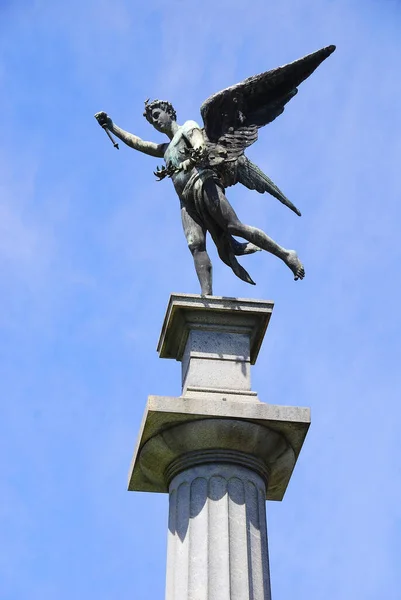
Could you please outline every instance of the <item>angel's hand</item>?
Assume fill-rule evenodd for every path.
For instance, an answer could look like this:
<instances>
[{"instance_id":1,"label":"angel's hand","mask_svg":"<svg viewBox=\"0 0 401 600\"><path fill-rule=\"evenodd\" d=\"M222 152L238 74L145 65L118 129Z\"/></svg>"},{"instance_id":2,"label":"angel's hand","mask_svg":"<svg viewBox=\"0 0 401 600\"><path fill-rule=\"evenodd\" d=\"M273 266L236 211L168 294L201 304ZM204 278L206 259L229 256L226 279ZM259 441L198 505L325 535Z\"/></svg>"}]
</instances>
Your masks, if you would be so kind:
<instances>
[{"instance_id":1,"label":"angel's hand","mask_svg":"<svg viewBox=\"0 0 401 600\"><path fill-rule=\"evenodd\" d=\"M180 163L178 170L182 170L185 172L186 172L191 169L194 165L195 164L191 157Z\"/></svg>"},{"instance_id":2,"label":"angel's hand","mask_svg":"<svg viewBox=\"0 0 401 600\"><path fill-rule=\"evenodd\" d=\"M109 129L111 128L113 123L111 118L110 118L106 112L102 111L98 112L94 115L100 126L105 127Z\"/></svg>"}]
</instances>

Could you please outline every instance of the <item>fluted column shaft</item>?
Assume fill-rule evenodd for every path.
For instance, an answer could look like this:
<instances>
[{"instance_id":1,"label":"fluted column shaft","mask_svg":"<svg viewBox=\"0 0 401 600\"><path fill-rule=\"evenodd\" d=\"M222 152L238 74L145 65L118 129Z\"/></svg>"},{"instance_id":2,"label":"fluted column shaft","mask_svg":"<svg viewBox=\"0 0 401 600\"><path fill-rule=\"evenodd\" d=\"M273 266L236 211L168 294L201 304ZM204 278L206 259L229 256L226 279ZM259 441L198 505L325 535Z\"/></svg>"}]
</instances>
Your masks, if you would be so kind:
<instances>
[{"instance_id":1,"label":"fluted column shaft","mask_svg":"<svg viewBox=\"0 0 401 600\"><path fill-rule=\"evenodd\" d=\"M172 479L169 489L169 519L166 600L271 600L265 507L266 491L265 481L260 475L249 468L236 464L219 463L217 455L214 464L197 465L186 469Z\"/></svg>"}]
</instances>

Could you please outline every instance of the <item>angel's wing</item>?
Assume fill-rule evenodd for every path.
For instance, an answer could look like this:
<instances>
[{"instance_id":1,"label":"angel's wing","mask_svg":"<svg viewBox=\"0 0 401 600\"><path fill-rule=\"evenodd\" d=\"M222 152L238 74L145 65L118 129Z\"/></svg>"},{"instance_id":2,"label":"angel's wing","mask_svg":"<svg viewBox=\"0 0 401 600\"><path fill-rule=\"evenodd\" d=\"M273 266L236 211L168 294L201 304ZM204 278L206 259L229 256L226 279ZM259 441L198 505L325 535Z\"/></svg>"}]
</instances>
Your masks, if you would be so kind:
<instances>
[{"instance_id":1,"label":"angel's wing","mask_svg":"<svg viewBox=\"0 0 401 600\"><path fill-rule=\"evenodd\" d=\"M228 187L240 183L249 189L262 193L267 192L277 199L283 204L289 208L299 216L301 216L301 212L283 193L274 183L258 166L253 163L242 153L235 158L227 159L228 153L224 159L224 153L226 149L222 148L219 152L219 145L207 142L210 164L217 173L224 187Z\"/></svg>"},{"instance_id":2,"label":"angel's wing","mask_svg":"<svg viewBox=\"0 0 401 600\"><path fill-rule=\"evenodd\" d=\"M335 50L335 46L328 46L292 63L247 79L208 98L201 106L201 113L204 123L204 133L210 164L218 173L225 187L239 183L261 193L268 192L297 214L302 214L286 197L276 185L255 165L244 154L244 150L258 139L258 129L271 122L284 111L284 107L297 92L297 86L303 81Z\"/></svg>"},{"instance_id":3,"label":"angel's wing","mask_svg":"<svg viewBox=\"0 0 401 600\"><path fill-rule=\"evenodd\" d=\"M229 137L234 135L236 144L242 146L242 151L257 140L257 129L271 122L284 111L284 107L297 92L297 87L335 50L335 46L331 45L306 56L292 63L249 78L240 83L227 88L209 97L201 106L201 112L207 136L211 142L221 142L224 137L230 145Z\"/></svg>"}]
</instances>

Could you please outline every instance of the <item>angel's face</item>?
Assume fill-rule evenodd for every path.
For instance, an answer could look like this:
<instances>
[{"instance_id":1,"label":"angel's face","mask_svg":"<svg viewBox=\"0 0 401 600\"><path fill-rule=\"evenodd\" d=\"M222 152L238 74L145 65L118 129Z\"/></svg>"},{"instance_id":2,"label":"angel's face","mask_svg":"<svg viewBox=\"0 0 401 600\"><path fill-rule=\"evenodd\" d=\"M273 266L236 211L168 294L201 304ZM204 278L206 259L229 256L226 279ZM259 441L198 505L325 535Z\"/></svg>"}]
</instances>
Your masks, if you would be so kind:
<instances>
[{"instance_id":1,"label":"angel's face","mask_svg":"<svg viewBox=\"0 0 401 600\"><path fill-rule=\"evenodd\" d=\"M171 130L172 120L171 115L161 108L154 108L152 111L152 123L156 130L162 133L167 133Z\"/></svg>"}]
</instances>

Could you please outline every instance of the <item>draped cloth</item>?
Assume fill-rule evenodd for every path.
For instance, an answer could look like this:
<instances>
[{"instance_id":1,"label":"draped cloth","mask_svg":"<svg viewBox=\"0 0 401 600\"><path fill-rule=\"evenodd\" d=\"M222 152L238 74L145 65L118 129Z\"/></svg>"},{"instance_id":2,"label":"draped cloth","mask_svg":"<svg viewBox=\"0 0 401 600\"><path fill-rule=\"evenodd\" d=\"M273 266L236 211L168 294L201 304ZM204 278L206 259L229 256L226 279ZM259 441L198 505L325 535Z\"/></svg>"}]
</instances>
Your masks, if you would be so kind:
<instances>
[{"instance_id":1,"label":"draped cloth","mask_svg":"<svg viewBox=\"0 0 401 600\"><path fill-rule=\"evenodd\" d=\"M183 191L180 195L182 203L191 217L205 230L209 232L217 248L220 259L241 279L249 283L255 284L248 273L238 262L235 255L244 254L244 249L246 245L239 242L227 231L224 225L226 219L222 214L220 202L220 196L225 190L218 176L211 168L194 168L190 177Z\"/></svg>"}]
</instances>

